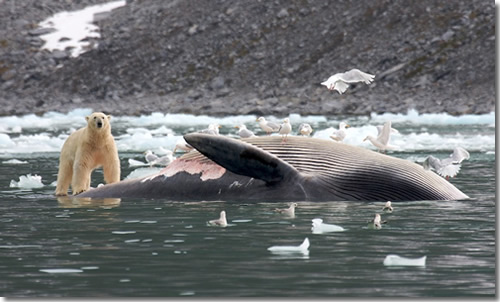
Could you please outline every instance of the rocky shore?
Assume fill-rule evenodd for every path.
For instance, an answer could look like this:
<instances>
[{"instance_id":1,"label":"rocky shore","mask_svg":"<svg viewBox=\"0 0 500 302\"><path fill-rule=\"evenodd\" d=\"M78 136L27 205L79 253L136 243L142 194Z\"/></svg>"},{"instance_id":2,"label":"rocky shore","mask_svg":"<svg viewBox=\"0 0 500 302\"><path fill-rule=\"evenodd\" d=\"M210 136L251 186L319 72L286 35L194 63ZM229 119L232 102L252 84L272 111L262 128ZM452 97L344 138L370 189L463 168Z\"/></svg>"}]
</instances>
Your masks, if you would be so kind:
<instances>
[{"instance_id":1,"label":"rocky shore","mask_svg":"<svg viewBox=\"0 0 500 302\"><path fill-rule=\"evenodd\" d=\"M66 112L76 108L87 107L117 115L134 115L161 112L219 115L245 114L285 116L290 113L332 115L363 115L372 112L405 112L412 107L420 112L446 112L454 115L487 113L495 110L495 4L491 1L476 0L442 1L394 1L380 0L366 1L344 0L335 1L303 0L280 1L192 0L133 0L96 21L102 34L97 47L75 58L69 57L69 51L41 51L43 30L36 27L39 22L59 11L80 9L88 5L107 2L98 0L66 1L33 0L15 1L0 1L0 115L18 115L51 111ZM331 74L357 68L376 75L374 84L353 84L343 96L320 85Z\"/></svg>"}]
</instances>

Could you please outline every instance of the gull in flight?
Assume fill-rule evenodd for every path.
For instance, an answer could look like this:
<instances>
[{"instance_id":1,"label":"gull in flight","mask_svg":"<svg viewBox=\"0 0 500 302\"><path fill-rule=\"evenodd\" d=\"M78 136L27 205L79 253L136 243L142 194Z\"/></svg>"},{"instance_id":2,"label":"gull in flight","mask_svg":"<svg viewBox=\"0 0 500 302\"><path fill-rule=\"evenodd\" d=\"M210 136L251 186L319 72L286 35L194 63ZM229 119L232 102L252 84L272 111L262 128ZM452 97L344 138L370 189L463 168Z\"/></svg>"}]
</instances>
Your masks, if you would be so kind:
<instances>
[{"instance_id":1,"label":"gull in flight","mask_svg":"<svg viewBox=\"0 0 500 302\"><path fill-rule=\"evenodd\" d=\"M339 125L339 129L333 132L331 136L330 134L330 138L336 141L341 142L343 141L346 136L346 128L348 128L351 126L344 122L341 122Z\"/></svg>"},{"instance_id":2,"label":"gull in flight","mask_svg":"<svg viewBox=\"0 0 500 302\"><path fill-rule=\"evenodd\" d=\"M246 125L243 124L235 126L235 128L238 128L238 135L242 138L246 138L255 136L253 132L252 131L247 129Z\"/></svg>"},{"instance_id":3,"label":"gull in flight","mask_svg":"<svg viewBox=\"0 0 500 302\"><path fill-rule=\"evenodd\" d=\"M260 117L255 121L259 122L259 125L263 131L264 131L268 134L272 134L270 133L275 132L279 131L280 125L277 124L272 122L266 121L267 120L263 117Z\"/></svg>"},{"instance_id":4,"label":"gull in flight","mask_svg":"<svg viewBox=\"0 0 500 302\"><path fill-rule=\"evenodd\" d=\"M465 159L469 159L470 157L469 152L464 149L460 147L456 147L451 155L447 158L441 160L432 156L432 155L428 156L423 163L424 169L429 170L434 170L440 175L446 178L453 177L457 175L461 167L461 162Z\"/></svg>"},{"instance_id":5,"label":"gull in flight","mask_svg":"<svg viewBox=\"0 0 500 302\"><path fill-rule=\"evenodd\" d=\"M391 133L391 121L387 121L383 126L382 130L380 132L376 138L370 135L366 136L364 140L363 141L369 140L371 143L381 151L385 153L385 150L392 149L396 149L396 147L391 145L389 145L389 141Z\"/></svg>"},{"instance_id":6,"label":"gull in flight","mask_svg":"<svg viewBox=\"0 0 500 302\"><path fill-rule=\"evenodd\" d=\"M287 136L287 135L291 133L292 129L291 125L289 121L289 118L285 118L283 122L283 124L281 124L279 128L278 133L282 135L282 142L286 142Z\"/></svg>"},{"instance_id":7,"label":"gull in flight","mask_svg":"<svg viewBox=\"0 0 500 302\"><path fill-rule=\"evenodd\" d=\"M218 226L225 227L227 226L226 213L225 211L222 211L221 210L219 219L216 219L208 221L207 224L210 226Z\"/></svg>"},{"instance_id":8,"label":"gull in flight","mask_svg":"<svg viewBox=\"0 0 500 302\"><path fill-rule=\"evenodd\" d=\"M343 73L338 73L331 76L325 81L320 84L325 86L330 90L337 90L341 94L345 92L349 86L348 83L365 82L363 83L369 84L372 82L375 76L361 71L358 69L352 69L348 71Z\"/></svg>"},{"instance_id":9,"label":"gull in flight","mask_svg":"<svg viewBox=\"0 0 500 302\"><path fill-rule=\"evenodd\" d=\"M312 127L307 123L303 123L299 125L299 133L303 135L304 136L310 136L310 135L313 131Z\"/></svg>"}]
</instances>

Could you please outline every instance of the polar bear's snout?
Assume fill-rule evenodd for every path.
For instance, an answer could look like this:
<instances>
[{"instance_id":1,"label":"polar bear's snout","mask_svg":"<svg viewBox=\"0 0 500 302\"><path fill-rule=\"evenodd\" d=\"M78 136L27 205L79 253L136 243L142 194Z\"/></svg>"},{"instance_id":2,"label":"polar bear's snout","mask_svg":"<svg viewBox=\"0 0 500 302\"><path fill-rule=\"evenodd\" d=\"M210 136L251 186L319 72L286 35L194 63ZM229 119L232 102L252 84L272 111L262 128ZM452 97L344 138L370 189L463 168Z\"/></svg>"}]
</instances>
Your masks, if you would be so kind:
<instances>
[{"instance_id":1,"label":"polar bear's snout","mask_svg":"<svg viewBox=\"0 0 500 302\"><path fill-rule=\"evenodd\" d=\"M103 123L101 119L97 119L96 124L97 128L102 128L103 124Z\"/></svg>"}]
</instances>

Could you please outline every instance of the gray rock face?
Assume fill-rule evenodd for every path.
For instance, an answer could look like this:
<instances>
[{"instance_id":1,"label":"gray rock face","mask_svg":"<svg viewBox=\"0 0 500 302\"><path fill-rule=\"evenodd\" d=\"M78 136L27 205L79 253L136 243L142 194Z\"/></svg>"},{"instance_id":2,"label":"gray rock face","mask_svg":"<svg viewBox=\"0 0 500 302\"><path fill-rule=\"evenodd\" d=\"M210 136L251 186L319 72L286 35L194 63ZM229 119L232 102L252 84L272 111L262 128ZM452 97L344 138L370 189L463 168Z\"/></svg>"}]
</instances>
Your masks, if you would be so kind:
<instances>
[{"instance_id":1,"label":"gray rock face","mask_svg":"<svg viewBox=\"0 0 500 302\"><path fill-rule=\"evenodd\" d=\"M480 0L388 2L383 0L342 2L342 9L328 1L253 1L221 0L207 1L201 6L197 0L174 1L129 1L127 5L96 18L102 37L97 42L99 46L76 58L70 58L66 52L51 53L40 49L38 22L58 11L80 9L87 5L106 2L102 0L68 1L26 0L5 3L0 15L0 115L13 114L39 113L51 110L66 112L76 107L104 108L112 114L145 114L155 111L219 115L229 114L286 115L290 113L313 114L368 114L372 112L405 112L412 107L420 112L481 113L493 111L495 107L495 7L493 2ZM328 90L319 84L331 75L355 68L377 75L372 85L354 84L342 95Z\"/></svg>"}]
</instances>

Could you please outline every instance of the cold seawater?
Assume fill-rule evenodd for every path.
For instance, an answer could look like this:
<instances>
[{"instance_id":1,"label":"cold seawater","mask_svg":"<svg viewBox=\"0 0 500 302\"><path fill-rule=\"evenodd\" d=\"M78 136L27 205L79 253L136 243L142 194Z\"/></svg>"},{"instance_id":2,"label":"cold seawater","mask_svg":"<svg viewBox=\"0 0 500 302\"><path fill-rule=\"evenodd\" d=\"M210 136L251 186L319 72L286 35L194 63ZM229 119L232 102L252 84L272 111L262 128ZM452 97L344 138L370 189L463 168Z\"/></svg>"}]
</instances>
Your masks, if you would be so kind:
<instances>
[{"instance_id":1,"label":"cold seawater","mask_svg":"<svg viewBox=\"0 0 500 302\"><path fill-rule=\"evenodd\" d=\"M230 200L215 202L187 202L137 199L101 200L91 203L54 197L59 151L69 132L82 126L90 110L81 109L67 114L50 113L43 116L0 117L0 197L0 267L1 271L0 294L7 297L136 297L183 296L206 297L223 296L246 297L493 297L496 292L495 257L495 138L494 115L452 117L447 115L423 115L413 112L403 115L373 115L369 117L353 117L289 116L295 131L301 122L309 122L315 130L314 137L327 138L341 120L350 123L346 143L372 148L370 144L361 140L368 134L377 134L374 126L390 119L401 134L391 137L391 143L402 149L388 154L420 163L430 154L440 158L447 157L455 146L462 146L470 152L471 158L463 162L461 172L450 181L472 199L459 201L439 201L393 202L393 213L382 212L384 202L298 202L295 218L274 213L274 208L286 208L289 204L271 202L240 204ZM209 123L220 122L223 135L235 135L234 125L244 122L250 130L258 131L254 116L235 116L222 118L186 115L154 114L140 117L113 117L111 121L121 160L123 178L154 171L159 168L129 167L128 159L144 161L143 152L148 149L157 150L160 146L171 150L182 134L205 128ZM382 263L389 253L412 258L427 256L426 267L388 267ZM299 245L306 237L310 240L309 254L273 254L266 248L277 245ZM314 218L344 227L344 232L313 234L310 227ZM224 228L207 226L206 221L218 218L221 210L226 210L229 225ZM381 230L369 229L368 222L379 212L386 221ZM102 182L102 169L93 173L92 187ZM281 122L283 117L270 118Z\"/></svg>"}]
</instances>

